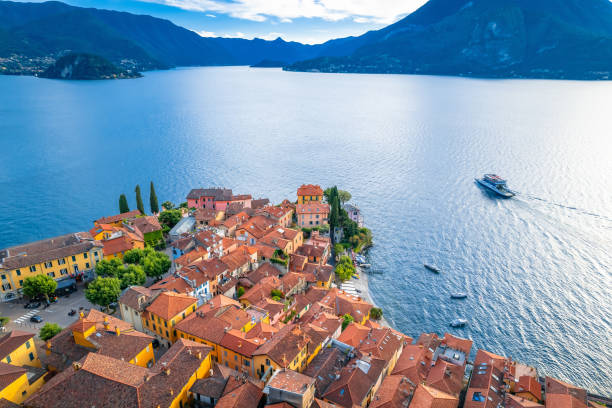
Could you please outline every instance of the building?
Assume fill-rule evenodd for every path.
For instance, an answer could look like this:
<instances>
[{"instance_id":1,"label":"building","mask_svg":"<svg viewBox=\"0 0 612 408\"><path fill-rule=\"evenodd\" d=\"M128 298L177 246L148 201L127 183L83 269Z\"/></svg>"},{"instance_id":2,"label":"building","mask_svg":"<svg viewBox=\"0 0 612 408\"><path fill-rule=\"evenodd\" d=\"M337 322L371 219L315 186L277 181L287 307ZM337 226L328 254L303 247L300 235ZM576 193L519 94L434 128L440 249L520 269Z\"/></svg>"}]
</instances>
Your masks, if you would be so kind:
<instances>
[{"instance_id":1,"label":"building","mask_svg":"<svg viewBox=\"0 0 612 408\"><path fill-rule=\"evenodd\" d=\"M505 408L543 408L545 406L533 401L515 395L507 394L505 401Z\"/></svg>"},{"instance_id":2,"label":"building","mask_svg":"<svg viewBox=\"0 0 612 408\"><path fill-rule=\"evenodd\" d=\"M309 408L314 401L315 395L315 379L291 370L282 369L275 372L264 389L267 399L267 404L275 404L285 402L296 408Z\"/></svg>"},{"instance_id":3,"label":"building","mask_svg":"<svg viewBox=\"0 0 612 408\"><path fill-rule=\"evenodd\" d=\"M242 204L246 209L251 207L252 198L251 195L233 195L232 190L223 188L209 188L207 189L192 189L187 196L188 207L199 209L199 208L212 209L224 211L230 203L237 203Z\"/></svg>"},{"instance_id":4,"label":"building","mask_svg":"<svg viewBox=\"0 0 612 408\"><path fill-rule=\"evenodd\" d=\"M169 232L170 240L174 242L180 238L185 234L190 233L194 229L196 222L195 218L191 216L183 217Z\"/></svg>"},{"instance_id":5,"label":"building","mask_svg":"<svg viewBox=\"0 0 612 408\"><path fill-rule=\"evenodd\" d=\"M45 353L40 357L48 370L54 372L61 372L72 364L78 361L91 352L104 355L142 367L151 367L155 362L152 342L153 337L135 330L131 324L93 309L86 314L83 314L71 325L46 342Z\"/></svg>"},{"instance_id":6,"label":"building","mask_svg":"<svg viewBox=\"0 0 612 408\"><path fill-rule=\"evenodd\" d=\"M272 338L264 343L253 353L254 357L254 364L258 377L263 379L268 378L273 371L284 368L300 372L305 368L308 356L307 353L310 340L307 334L300 329L297 325L289 324L280 329L277 333L272 335Z\"/></svg>"},{"instance_id":7,"label":"building","mask_svg":"<svg viewBox=\"0 0 612 408\"><path fill-rule=\"evenodd\" d=\"M46 372L41 366L34 341L34 334L22 331L14 330L0 338L0 401L5 400L9 401L15 404L20 404L28 397L38 390L44 383L44 375Z\"/></svg>"},{"instance_id":8,"label":"building","mask_svg":"<svg viewBox=\"0 0 612 408\"><path fill-rule=\"evenodd\" d=\"M372 400L368 408L404 408L408 407L413 395L416 386L411 383L407 378L399 375L390 375L385 378Z\"/></svg>"},{"instance_id":9,"label":"building","mask_svg":"<svg viewBox=\"0 0 612 408\"><path fill-rule=\"evenodd\" d=\"M333 382L323 396L324 400L331 402L343 407L367 407L381 384L384 377L384 371L385 361L375 358L364 357L360 359L355 358L348 363L341 371L338 379Z\"/></svg>"},{"instance_id":10,"label":"building","mask_svg":"<svg viewBox=\"0 0 612 408\"><path fill-rule=\"evenodd\" d=\"M309 202L305 204L299 204L296 206L297 224L303 228L311 228L328 224L328 220L330 209L329 205L318 202Z\"/></svg>"},{"instance_id":11,"label":"building","mask_svg":"<svg viewBox=\"0 0 612 408\"><path fill-rule=\"evenodd\" d=\"M113 233L106 239L102 241L103 249L104 259L111 259L115 258L122 259L125 253L126 252L133 249L145 249L145 242L141 235L128 231L124 228L122 228Z\"/></svg>"},{"instance_id":12,"label":"building","mask_svg":"<svg viewBox=\"0 0 612 408\"><path fill-rule=\"evenodd\" d=\"M122 320L132 325L135 330L142 332L144 331L142 315L146 307L158 292L142 286L131 286L124 290L118 301Z\"/></svg>"},{"instance_id":13,"label":"building","mask_svg":"<svg viewBox=\"0 0 612 408\"><path fill-rule=\"evenodd\" d=\"M546 408L585 408L588 402L586 390L553 378L551 377L546 377L545 380L546 403Z\"/></svg>"},{"instance_id":14,"label":"building","mask_svg":"<svg viewBox=\"0 0 612 408\"><path fill-rule=\"evenodd\" d=\"M293 208L287 207L267 206L260 209L256 210L255 214L259 215L263 215L276 221L278 226L286 228L290 226L292 222Z\"/></svg>"},{"instance_id":15,"label":"building","mask_svg":"<svg viewBox=\"0 0 612 408\"><path fill-rule=\"evenodd\" d=\"M162 243L163 239L162 228L156 216L145 216L136 218L132 222L132 227L140 232L143 237L144 241L146 245L154 247Z\"/></svg>"},{"instance_id":16,"label":"building","mask_svg":"<svg viewBox=\"0 0 612 408\"><path fill-rule=\"evenodd\" d=\"M324 195L323 189L319 186L310 184L306 184L299 187L297 191L297 195L298 199L297 204L304 204L312 202L321 203L323 199L323 193Z\"/></svg>"},{"instance_id":17,"label":"building","mask_svg":"<svg viewBox=\"0 0 612 408\"><path fill-rule=\"evenodd\" d=\"M360 210L356 205L350 203L346 203L343 205L343 209L347 212L348 217L357 224L359 228L363 227L363 217Z\"/></svg>"},{"instance_id":18,"label":"building","mask_svg":"<svg viewBox=\"0 0 612 408\"><path fill-rule=\"evenodd\" d=\"M180 339L163 355L155 365L149 368L139 366L100 353L89 353L56 376L25 401L25 406L33 408L79 408L84 407L109 408L128 408L132 407L155 408L183 408L192 398L190 389L196 380L207 377L211 368L210 347L186 340Z\"/></svg>"},{"instance_id":19,"label":"building","mask_svg":"<svg viewBox=\"0 0 612 408\"><path fill-rule=\"evenodd\" d=\"M455 396L447 394L441 391L423 384L418 384L415 391L412 399L409 408L457 408L459 405L459 399Z\"/></svg>"},{"instance_id":20,"label":"building","mask_svg":"<svg viewBox=\"0 0 612 408\"><path fill-rule=\"evenodd\" d=\"M94 221L94 226L99 226L103 224L109 225L117 227L121 227L124 223L134 219L142 215L138 209L107 217L103 217L99 219Z\"/></svg>"},{"instance_id":21,"label":"building","mask_svg":"<svg viewBox=\"0 0 612 408\"><path fill-rule=\"evenodd\" d=\"M78 232L31 243L15 246L0 250L0 261L1 295L4 302L21 296L21 289L25 278L45 274L57 280L68 278L86 279L93 275L94 268L98 261L103 259L102 244L94 240L89 232Z\"/></svg>"},{"instance_id":22,"label":"building","mask_svg":"<svg viewBox=\"0 0 612 408\"><path fill-rule=\"evenodd\" d=\"M142 315L144 331L153 335L165 343L169 346L177 340L177 333L175 325L182 320L195 311L197 306L197 299L188 295L171 292L161 292L146 308Z\"/></svg>"}]
</instances>

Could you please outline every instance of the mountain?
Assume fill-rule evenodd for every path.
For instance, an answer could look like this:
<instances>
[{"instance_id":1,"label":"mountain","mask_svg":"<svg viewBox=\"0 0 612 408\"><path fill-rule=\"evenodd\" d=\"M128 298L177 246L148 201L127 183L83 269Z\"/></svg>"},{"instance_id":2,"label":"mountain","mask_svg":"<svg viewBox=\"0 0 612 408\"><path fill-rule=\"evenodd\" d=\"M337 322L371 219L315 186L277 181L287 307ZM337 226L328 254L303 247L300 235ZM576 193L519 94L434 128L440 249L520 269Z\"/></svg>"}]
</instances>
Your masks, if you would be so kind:
<instances>
[{"instance_id":1,"label":"mountain","mask_svg":"<svg viewBox=\"0 0 612 408\"><path fill-rule=\"evenodd\" d=\"M40 3L28 3L0 1L0 58L6 58L17 73L20 67L26 70L28 63L33 60L30 73L39 73L57 58L68 52L78 52L98 55L121 67L137 70L164 68L177 66L214 65L245 65L257 63L263 59L281 60L289 63L317 56L311 46L279 39L274 41L216 38L204 38L194 32L178 26L167 20L147 16L115 11L76 7L55 1Z\"/></svg>"},{"instance_id":2,"label":"mountain","mask_svg":"<svg viewBox=\"0 0 612 408\"><path fill-rule=\"evenodd\" d=\"M358 37L330 41L319 48L319 57L299 62L284 68L299 71L386 73L406 73L500 77L609 79L612 71L612 3L606 0L431 0L418 10L394 24L377 31L372 31Z\"/></svg>"},{"instance_id":3,"label":"mountain","mask_svg":"<svg viewBox=\"0 0 612 408\"><path fill-rule=\"evenodd\" d=\"M61 57L52 65L47 68L40 76L45 78L64 79L82 80L103 79L130 78L140 77L141 75L137 72L128 72L115 66L111 62L104 58L96 55L79 53L71 53Z\"/></svg>"}]
</instances>

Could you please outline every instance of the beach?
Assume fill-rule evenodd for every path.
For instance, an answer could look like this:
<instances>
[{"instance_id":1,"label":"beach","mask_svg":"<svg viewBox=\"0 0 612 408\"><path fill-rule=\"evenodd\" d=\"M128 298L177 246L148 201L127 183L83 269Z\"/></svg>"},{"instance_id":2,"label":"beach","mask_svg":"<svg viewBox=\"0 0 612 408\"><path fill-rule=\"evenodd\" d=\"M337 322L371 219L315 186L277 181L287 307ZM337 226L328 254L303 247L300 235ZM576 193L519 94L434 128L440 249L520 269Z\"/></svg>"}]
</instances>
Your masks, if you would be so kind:
<instances>
[{"instance_id":1,"label":"beach","mask_svg":"<svg viewBox=\"0 0 612 408\"><path fill-rule=\"evenodd\" d=\"M357 291L358 295L374 306L379 307L380 306L376 305L369 290L368 280L369 278L368 273L363 269L356 265L356 271L359 277L359 279L352 278L344 283L352 285ZM383 317L377 321L381 325L393 328L384 317L385 310L383 308Z\"/></svg>"}]
</instances>

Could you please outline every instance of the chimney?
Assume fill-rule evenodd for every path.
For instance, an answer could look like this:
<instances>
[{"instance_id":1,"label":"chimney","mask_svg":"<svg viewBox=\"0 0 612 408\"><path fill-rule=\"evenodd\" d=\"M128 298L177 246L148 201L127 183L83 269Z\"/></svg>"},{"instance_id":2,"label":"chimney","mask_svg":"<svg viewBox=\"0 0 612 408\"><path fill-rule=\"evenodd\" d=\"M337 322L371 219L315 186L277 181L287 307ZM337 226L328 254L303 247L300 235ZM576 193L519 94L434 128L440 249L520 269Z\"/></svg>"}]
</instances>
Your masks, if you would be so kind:
<instances>
[{"instance_id":1,"label":"chimney","mask_svg":"<svg viewBox=\"0 0 612 408\"><path fill-rule=\"evenodd\" d=\"M201 351L198 351L196 355L197 359L200 360L202 359L202 355Z\"/></svg>"},{"instance_id":2,"label":"chimney","mask_svg":"<svg viewBox=\"0 0 612 408\"><path fill-rule=\"evenodd\" d=\"M173 396L174 394L173 390L174 389L170 388L170 395Z\"/></svg>"},{"instance_id":3,"label":"chimney","mask_svg":"<svg viewBox=\"0 0 612 408\"><path fill-rule=\"evenodd\" d=\"M115 332L118 337L120 334L120 330L116 325L115 328Z\"/></svg>"},{"instance_id":4,"label":"chimney","mask_svg":"<svg viewBox=\"0 0 612 408\"><path fill-rule=\"evenodd\" d=\"M105 330L108 330L109 325L109 321L108 316L105 316L104 319L103 323Z\"/></svg>"},{"instance_id":5,"label":"chimney","mask_svg":"<svg viewBox=\"0 0 612 408\"><path fill-rule=\"evenodd\" d=\"M170 368L166 368L165 371L164 371L167 376L171 375L170 374Z\"/></svg>"},{"instance_id":6,"label":"chimney","mask_svg":"<svg viewBox=\"0 0 612 408\"><path fill-rule=\"evenodd\" d=\"M79 371L77 370L81 369L81 363L77 362L73 362L73 367L74 371Z\"/></svg>"},{"instance_id":7,"label":"chimney","mask_svg":"<svg viewBox=\"0 0 612 408\"><path fill-rule=\"evenodd\" d=\"M82 310L79 314L79 315L81 319L84 318L84 314Z\"/></svg>"}]
</instances>

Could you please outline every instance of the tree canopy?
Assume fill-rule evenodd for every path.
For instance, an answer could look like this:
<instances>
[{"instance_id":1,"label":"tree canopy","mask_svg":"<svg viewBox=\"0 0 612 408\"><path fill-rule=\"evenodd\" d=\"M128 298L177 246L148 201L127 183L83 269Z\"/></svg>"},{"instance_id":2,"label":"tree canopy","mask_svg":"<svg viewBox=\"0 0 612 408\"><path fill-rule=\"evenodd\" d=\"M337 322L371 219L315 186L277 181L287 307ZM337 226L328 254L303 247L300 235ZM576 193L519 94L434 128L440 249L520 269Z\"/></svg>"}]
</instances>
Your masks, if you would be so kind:
<instances>
[{"instance_id":1,"label":"tree canopy","mask_svg":"<svg viewBox=\"0 0 612 408\"><path fill-rule=\"evenodd\" d=\"M376 307L372 307L370 311L370 317L375 320L379 320L382 318L383 314L383 312L381 308Z\"/></svg>"},{"instance_id":2,"label":"tree canopy","mask_svg":"<svg viewBox=\"0 0 612 408\"><path fill-rule=\"evenodd\" d=\"M125 194L121 194L119 198L119 212L121 213L125 213L130 211L128 204L127 198L126 198Z\"/></svg>"},{"instance_id":3,"label":"tree canopy","mask_svg":"<svg viewBox=\"0 0 612 408\"><path fill-rule=\"evenodd\" d=\"M85 298L94 304L105 307L114 302L116 302L121 292L121 284L119 279L114 277L98 277L93 281L91 282L85 292Z\"/></svg>"},{"instance_id":4,"label":"tree canopy","mask_svg":"<svg viewBox=\"0 0 612 408\"><path fill-rule=\"evenodd\" d=\"M158 218L159 222L163 225L167 226L168 228L172 228L181 220L182 216L182 212L177 209L172 209L161 212Z\"/></svg>"},{"instance_id":5,"label":"tree canopy","mask_svg":"<svg viewBox=\"0 0 612 408\"><path fill-rule=\"evenodd\" d=\"M109 260L104 259L99 261L96 266L95 270L97 275L103 277L116 277L118 269L122 266L121 260L117 258L113 258Z\"/></svg>"},{"instance_id":6,"label":"tree canopy","mask_svg":"<svg viewBox=\"0 0 612 408\"><path fill-rule=\"evenodd\" d=\"M166 201L161 204L161 205L164 210L170 210L174 208L174 203L173 203L170 201Z\"/></svg>"},{"instance_id":7,"label":"tree canopy","mask_svg":"<svg viewBox=\"0 0 612 408\"><path fill-rule=\"evenodd\" d=\"M45 325L40 329L39 336L44 341L48 340L52 338L59 333L62 329L58 324L54 323L45 323Z\"/></svg>"},{"instance_id":8,"label":"tree canopy","mask_svg":"<svg viewBox=\"0 0 612 408\"><path fill-rule=\"evenodd\" d=\"M343 281L349 280L355 272L355 268L352 261L350 257L345 255L340 258L339 262L336 267L335 272L339 279Z\"/></svg>"},{"instance_id":9,"label":"tree canopy","mask_svg":"<svg viewBox=\"0 0 612 408\"><path fill-rule=\"evenodd\" d=\"M146 275L143 269L140 265L129 265L125 266L121 266L118 271L117 277L119 280L121 289L124 289L130 286L139 285L143 285L146 281Z\"/></svg>"},{"instance_id":10,"label":"tree canopy","mask_svg":"<svg viewBox=\"0 0 612 408\"><path fill-rule=\"evenodd\" d=\"M136 202L138 210L142 213L140 214L145 214L144 207L141 195L141 190L139 185L136 185L135 190L136 198Z\"/></svg>"},{"instance_id":11,"label":"tree canopy","mask_svg":"<svg viewBox=\"0 0 612 408\"><path fill-rule=\"evenodd\" d=\"M353 322L354 322L354 318L350 314L346 314L342 316L342 330L345 330L348 325Z\"/></svg>"},{"instance_id":12,"label":"tree canopy","mask_svg":"<svg viewBox=\"0 0 612 408\"><path fill-rule=\"evenodd\" d=\"M350 192L343 190L338 190L338 197L341 203L343 204L351 200L352 196Z\"/></svg>"},{"instance_id":13,"label":"tree canopy","mask_svg":"<svg viewBox=\"0 0 612 408\"><path fill-rule=\"evenodd\" d=\"M158 198L157 197L153 181L151 181L150 184L150 205L151 213L155 214L159 212Z\"/></svg>"},{"instance_id":14,"label":"tree canopy","mask_svg":"<svg viewBox=\"0 0 612 408\"><path fill-rule=\"evenodd\" d=\"M32 277L27 277L24 281L22 287L23 293L30 298L37 298L43 296L48 300L49 295L53 294L57 287L57 282L52 278L46 275L37 275Z\"/></svg>"}]
</instances>

